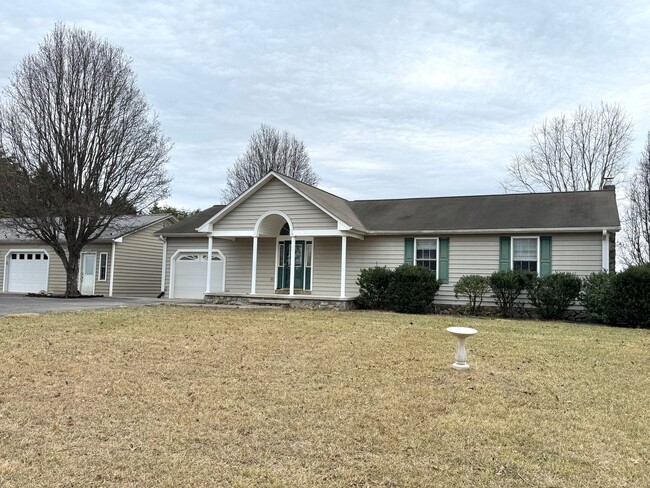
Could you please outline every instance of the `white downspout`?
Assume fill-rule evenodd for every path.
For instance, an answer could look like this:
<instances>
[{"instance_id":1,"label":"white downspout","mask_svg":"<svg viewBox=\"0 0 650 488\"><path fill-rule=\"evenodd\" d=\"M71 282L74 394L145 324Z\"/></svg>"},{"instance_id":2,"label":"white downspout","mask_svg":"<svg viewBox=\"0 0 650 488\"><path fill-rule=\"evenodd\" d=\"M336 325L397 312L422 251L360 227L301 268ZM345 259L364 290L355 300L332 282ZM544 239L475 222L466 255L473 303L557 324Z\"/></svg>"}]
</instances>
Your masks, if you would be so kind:
<instances>
[{"instance_id":1,"label":"white downspout","mask_svg":"<svg viewBox=\"0 0 650 488\"><path fill-rule=\"evenodd\" d=\"M602 230L602 269L606 272L610 272L609 265L609 234L607 230Z\"/></svg>"},{"instance_id":2,"label":"white downspout","mask_svg":"<svg viewBox=\"0 0 650 488\"><path fill-rule=\"evenodd\" d=\"M345 298L346 290L346 272L347 250L347 236L342 236L341 262L341 266L340 287L341 291L340 296L341 298Z\"/></svg>"},{"instance_id":3,"label":"white downspout","mask_svg":"<svg viewBox=\"0 0 650 488\"><path fill-rule=\"evenodd\" d=\"M164 236L159 236L163 242L162 262L161 285L161 292L164 293L166 286L166 274L167 252L167 238Z\"/></svg>"},{"instance_id":4,"label":"white downspout","mask_svg":"<svg viewBox=\"0 0 650 488\"><path fill-rule=\"evenodd\" d=\"M111 267L110 271L109 290L109 297L112 297L113 295L114 276L116 256L116 245L117 241L113 240L112 244L111 255Z\"/></svg>"}]
</instances>

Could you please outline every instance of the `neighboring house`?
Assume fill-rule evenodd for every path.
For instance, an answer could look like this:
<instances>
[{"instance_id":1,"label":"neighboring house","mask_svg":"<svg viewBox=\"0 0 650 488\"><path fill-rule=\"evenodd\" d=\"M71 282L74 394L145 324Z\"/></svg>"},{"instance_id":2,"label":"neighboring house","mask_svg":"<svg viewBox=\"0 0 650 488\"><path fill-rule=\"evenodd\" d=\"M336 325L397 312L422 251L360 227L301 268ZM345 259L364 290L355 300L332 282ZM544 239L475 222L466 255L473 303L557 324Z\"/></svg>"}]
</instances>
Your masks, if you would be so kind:
<instances>
[{"instance_id":1,"label":"neighboring house","mask_svg":"<svg viewBox=\"0 0 650 488\"><path fill-rule=\"evenodd\" d=\"M91 294L156 297L160 291L161 283L163 240L154 233L179 221L173 216L163 214L123 217L115 220L98 239L85 247L81 256L79 278L79 286L82 294ZM48 245L22 236L7 226L7 220L0 219L0 286L0 291L19 293L47 291L56 294L65 292L66 274L61 260Z\"/></svg>"},{"instance_id":2,"label":"neighboring house","mask_svg":"<svg viewBox=\"0 0 650 488\"><path fill-rule=\"evenodd\" d=\"M521 194L457 197L349 201L282 175L272 172L227 206L217 205L157 233L166 238L164 282L170 298L203 298L216 303L253 302L281 297L298 307L309 306L346 308L358 294L357 279L361 269L378 265L393 268L407 262L431 268L444 283L436 297L436 304L464 303L454 297L453 286L461 276L471 274L488 275L499 269L528 269L543 274L562 271L584 276L613 266L609 243L620 227L614 189L584 192Z\"/></svg>"}]
</instances>

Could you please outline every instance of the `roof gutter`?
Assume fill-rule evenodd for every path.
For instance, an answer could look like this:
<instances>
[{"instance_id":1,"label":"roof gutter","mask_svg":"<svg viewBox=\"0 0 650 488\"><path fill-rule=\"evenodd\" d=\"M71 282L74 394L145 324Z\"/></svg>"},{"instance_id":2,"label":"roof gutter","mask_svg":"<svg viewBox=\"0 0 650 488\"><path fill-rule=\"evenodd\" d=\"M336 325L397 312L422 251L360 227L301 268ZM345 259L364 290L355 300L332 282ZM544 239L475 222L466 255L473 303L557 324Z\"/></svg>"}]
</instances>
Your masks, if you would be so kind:
<instances>
[{"instance_id":1,"label":"roof gutter","mask_svg":"<svg viewBox=\"0 0 650 488\"><path fill-rule=\"evenodd\" d=\"M610 227L573 227L551 228L508 228L486 229L465 229L457 230L442 229L420 230L366 230L365 233L369 235L419 235L442 234L489 234L512 233L551 233L602 232L603 229L613 232L617 232L621 229L620 225Z\"/></svg>"}]
</instances>

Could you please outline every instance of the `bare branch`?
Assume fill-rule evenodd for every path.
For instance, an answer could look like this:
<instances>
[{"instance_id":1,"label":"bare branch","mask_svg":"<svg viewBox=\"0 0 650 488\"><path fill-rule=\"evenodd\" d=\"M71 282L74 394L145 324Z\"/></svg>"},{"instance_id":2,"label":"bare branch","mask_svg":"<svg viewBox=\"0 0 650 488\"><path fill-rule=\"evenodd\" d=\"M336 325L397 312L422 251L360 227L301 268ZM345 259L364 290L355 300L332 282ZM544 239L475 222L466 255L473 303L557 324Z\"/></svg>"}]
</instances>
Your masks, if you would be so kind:
<instances>
[{"instance_id":1,"label":"bare branch","mask_svg":"<svg viewBox=\"0 0 650 488\"><path fill-rule=\"evenodd\" d=\"M623 241L622 246L623 251L622 256L624 263L629 266L650 263L650 134L648 134L648 141L636 168L632 179L627 188L628 205L625 212Z\"/></svg>"},{"instance_id":2,"label":"bare branch","mask_svg":"<svg viewBox=\"0 0 650 488\"><path fill-rule=\"evenodd\" d=\"M252 134L246 152L237 158L232 166L228 169L227 176L226 189L222 191L222 200L226 203L232 200L252 186L272 170L311 185L317 185L320 179L311 167L310 159L304 143L298 140L286 131L282 132L270 126L262 124L260 128Z\"/></svg>"},{"instance_id":3,"label":"bare branch","mask_svg":"<svg viewBox=\"0 0 650 488\"><path fill-rule=\"evenodd\" d=\"M68 276L67 294L78 294L76 276L81 249L100 235L117 216L144 209L168 195L170 181L165 168L171 144L161 133L159 121L150 112L146 99L136 85L130 59L118 48L82 29L57 24L35 53L28 55L18 66L3 93L4 99L0 109L0 148L10 159L11 167L0 181L0 206L11 215L15 226L28 235L49 244L64 262Z\"/></svg>"},{"instance_id":4,"label":"bare branch","mask_svg":"<svg viewBox=\"0 0 650 488\"><path fill-rule=\"evenodd\" d=\"M632 123L623 109L618 105L603 103L597 107L578 107L571 116L561 115L545 121L540 127L534 127L531 136L530 151L515 156L507 169L507 177L501 184L505 191L520 191L529 192L546 191L555 192L589 190L598 190L611 178L616 184L624 174L627 167L626 163L632 138Z\"/></svg>"}]
</instances>

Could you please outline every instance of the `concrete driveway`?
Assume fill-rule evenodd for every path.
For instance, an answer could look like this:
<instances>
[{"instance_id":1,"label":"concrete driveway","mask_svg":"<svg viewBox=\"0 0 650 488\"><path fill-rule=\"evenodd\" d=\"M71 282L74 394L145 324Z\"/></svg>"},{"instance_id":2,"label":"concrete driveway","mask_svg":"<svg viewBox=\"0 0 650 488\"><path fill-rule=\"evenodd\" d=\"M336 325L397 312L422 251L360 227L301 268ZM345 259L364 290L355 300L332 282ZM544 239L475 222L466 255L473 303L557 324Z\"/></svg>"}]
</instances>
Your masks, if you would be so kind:
<instances>
[{"instance_id":1,"label":"concrete driveway","mask_svg":"<svg viewBox=\"0 0 650 488\"><path fill-rule=\"evenodd\" d=\"M0 293L0 317L9 314L34 313L38 313L62 311L76 311L90 309L130 307L144 306L158 304L164 302L155 298L91 298L69 299L38 297L29 297L24 295Z\"/></svg>"}]
</instances>

